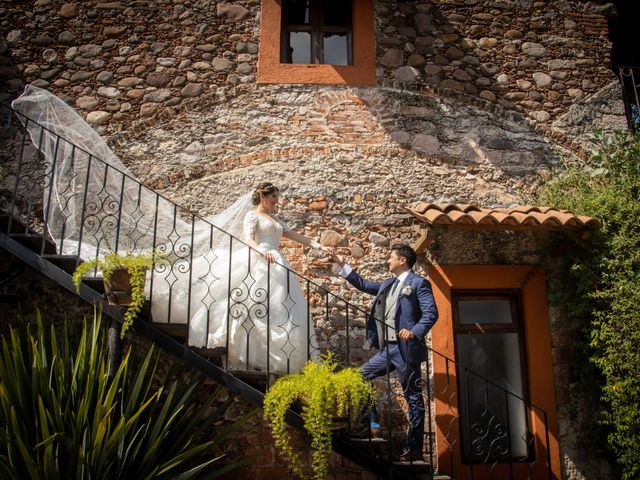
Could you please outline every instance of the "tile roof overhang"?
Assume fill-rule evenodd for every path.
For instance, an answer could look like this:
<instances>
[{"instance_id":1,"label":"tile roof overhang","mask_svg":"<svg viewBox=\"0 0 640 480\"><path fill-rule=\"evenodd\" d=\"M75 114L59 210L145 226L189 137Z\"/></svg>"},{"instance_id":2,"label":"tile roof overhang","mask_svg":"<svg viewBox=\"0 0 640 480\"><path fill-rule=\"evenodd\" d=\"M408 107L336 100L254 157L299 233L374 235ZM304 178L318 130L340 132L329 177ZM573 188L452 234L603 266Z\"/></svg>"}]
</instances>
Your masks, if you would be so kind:
<instances>
[{"instance_id":1,"label":"tile roof overhang","mask_svg":"<svg viewBox=\"0 0 640 480\"><path fill-rule=\"evenodd\" d=\"M596 219L586 216L578 216L567 210L559 210L549 207L521 206L506 208L487 209L467 204L445 204L421 203L414 207L405 209L418 220L430 226L453 228L472 229L523 230L570 230L595 229L601 226Z\"/></svg>"}]
</instances>

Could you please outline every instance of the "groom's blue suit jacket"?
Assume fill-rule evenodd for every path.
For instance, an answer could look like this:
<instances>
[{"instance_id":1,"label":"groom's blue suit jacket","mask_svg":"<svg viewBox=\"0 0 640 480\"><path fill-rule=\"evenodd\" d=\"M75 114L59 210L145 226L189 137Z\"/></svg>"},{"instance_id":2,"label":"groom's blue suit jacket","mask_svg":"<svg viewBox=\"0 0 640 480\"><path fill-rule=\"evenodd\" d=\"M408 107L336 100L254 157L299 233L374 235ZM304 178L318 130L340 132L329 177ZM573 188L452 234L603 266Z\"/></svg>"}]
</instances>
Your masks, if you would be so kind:
<instances>
[{"instance_id":1,"label":"groom's blue suit jacket","mask_svg":"<svg viewBox=\"0 0 640 480\"><path fill-rule=\"evenodd\" d=\"M400 287L401 291L397 304L395 318L395 327L397 332L403 328L412 331L416 338L408 341L398 340L401 354L407 363L418 363L426 360L426 349L424 339L426 335L438 318L438 312L434 299L430 282L411 270ZM387 290L393 283L395 279L391 277L381 282L367 281L353 270L345 279L360 291L376 296L375 297L367 323L367 334L374 347L380 349L380 342L377 323L383 321L384 302ZM376 312L378 317L376 322Z\"/></svg>"}]
</instances>

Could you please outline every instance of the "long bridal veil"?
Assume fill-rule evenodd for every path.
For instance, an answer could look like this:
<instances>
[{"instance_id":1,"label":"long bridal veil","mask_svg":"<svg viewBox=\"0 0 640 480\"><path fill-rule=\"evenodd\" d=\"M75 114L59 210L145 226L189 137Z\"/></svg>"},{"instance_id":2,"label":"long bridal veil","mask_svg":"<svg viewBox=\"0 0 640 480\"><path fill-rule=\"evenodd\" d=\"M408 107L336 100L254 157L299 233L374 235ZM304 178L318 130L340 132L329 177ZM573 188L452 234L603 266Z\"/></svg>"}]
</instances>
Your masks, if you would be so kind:
<instances>
[{"instance_id":1,"label":"long bridal veil","mask_svg":"<svg viewBox=\"0 0 640 480\"><path fill-rule=\"evenodd\" d=\"M40 155L35 165L25 165L25 169L38 169L43 179L41 203L45 226L60 255L78 255L84 259L99 257L111 251L138 253L155 249L170 256L171 266L156 266L150 274L147 283L154 322L189 323L189 345L228 348L231 365L235 359L236 367L263 368L267 365L274 370L298 370L307 358L309 330L308 314L286 331L284 343L293 345L291 350L280 354L267 342L265 355L269 360L251 359L251 335L262 334L257 327L275 307L266 296L291 281L285 267L273 265L267 285L257 286L253 268L263 260L240 241L244 216L252 207L249 193L243 195L232 205L219 214L202 219L182 210L174 204L141 184L111 150L100 136L65 102L44 89L30 86L12 104ZM286 301L295 303L296 316L307 310L301 291L292 296L287 286ZM236 319L249 318L250 329L243 323ZM293 310L289 307L281 314L290 316ZM237 332L242 326L246 332L243 336ZM286 323L279 319L281 331ZM263 355L258 349L252 356ZM291 351L296 351L293 364Z\"/></svg>"},{"instance_id":2,"label":"long bridal veil","mask_svg":"<svg viewBox=\"0 0 640 480\"><path fill-rule=\"evenodd\" d=\"M207 249L212 225L237 237L242 235L242 218L251 206L249 193L242 196L229 208L217 215L193 222L180 216L175 205L144 186L114 154L103 139L66 103L46 90L28 85L23 94L11 103L36 147L44 156L45 164L43 173L52 179L44 184L43 210L49 234L64 254L77 254L79 246L89 253L102 253L106 250L143 250L155 247L154 239L167 237L175 232L179 238L172 246L183 253L199 245ZM222 243L224 235L214 235L214 242Z\"/></svg>"}]
</instances>

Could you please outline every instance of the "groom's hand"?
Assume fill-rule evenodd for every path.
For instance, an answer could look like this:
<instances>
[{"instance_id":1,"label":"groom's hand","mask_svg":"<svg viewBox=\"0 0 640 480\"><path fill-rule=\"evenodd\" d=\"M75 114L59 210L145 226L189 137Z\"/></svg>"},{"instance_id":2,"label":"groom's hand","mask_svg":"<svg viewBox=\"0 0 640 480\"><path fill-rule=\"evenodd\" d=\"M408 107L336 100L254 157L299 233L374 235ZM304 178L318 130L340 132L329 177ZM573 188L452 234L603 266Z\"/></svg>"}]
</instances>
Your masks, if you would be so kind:
<instances>
[{"instance_id":1,"label":"groom's hand","mask_svg":"<svg viewBox=\"0 0 640 480\"><path fill-rule=\"evenodd\" d=\"M345 265L346 261L344 256L340 255L334 253L332 256L332 260L336 262L341 268Z\"/></svg>"},{"instance_id":2,"label":"groom's hand","mask_svg":"<svg viewBox=\"0 0 640 480\"><path fill-rule=\"evenodd\" d=\"M406 329L402 329L398 332L398 336L401 340L406 341L413 339L416 336L410 330Z\"/></svg>"}]
</instances>

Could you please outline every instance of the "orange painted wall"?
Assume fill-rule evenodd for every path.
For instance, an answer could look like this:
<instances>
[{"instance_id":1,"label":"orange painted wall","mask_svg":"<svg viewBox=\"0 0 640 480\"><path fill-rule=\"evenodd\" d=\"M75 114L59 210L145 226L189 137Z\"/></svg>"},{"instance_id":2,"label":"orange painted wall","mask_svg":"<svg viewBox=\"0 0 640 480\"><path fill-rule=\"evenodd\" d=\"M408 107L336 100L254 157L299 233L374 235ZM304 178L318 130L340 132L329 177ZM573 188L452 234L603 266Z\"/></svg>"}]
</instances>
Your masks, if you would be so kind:
<instances>
[{"instance_id":1,"label":"orange painted wall","mask_svg":"<svg viewBox=\"0 0 640 480\"><path fill-rule=\"evenodd\" d=\"M521 289L530 402L546 412L549 432L548 449L550 454L552 477L561 479L558 439L558 430L552 366L551 340L544 270L538 266L436 265L429 267L429 275L440 314L439 318L432 330L433 350L454 359L454 342L451 297L451 289ZM447 469L453 468L456 480L471 478L470 466L461 464L458 423L454 420L457 414L455 397L451 400L451 389L456 389L455 367L434 355L434 366L436 399L437 431L438 456L440 470L448 474ZM535 437L536 458L542 462L546 461L547 451L543 415L534 413L531 420ZM515 468L513 478L527 478L530 473L533 478L548 478L548 469L541 465L532 472L524 468ZM509 478L508 465L496 465L491 473L493 478ZM489 467L475 466L473 470L473 478L478 479L490 478ZM452 452L447 443L446 434L450 444L456 442Z\"/></svg>"},{"instance_id":2,"label":"orange painted wall","mask_svg":"<svg viewBox=\"0 0 640 480\"><path fill-rule=\"evenodd\" d=\"M262 0L260 44L258 67L258 83L268 83L291 84L297 83L306 84L339 84L362 85L376 85L375 69L374 0L353 0L353 54L354 64L341 66L312 64L308 65L298 64L280 64L280 46L281 8L279 0Z\"/></svg>"}]
</instances>

